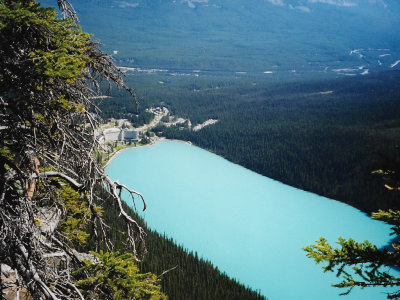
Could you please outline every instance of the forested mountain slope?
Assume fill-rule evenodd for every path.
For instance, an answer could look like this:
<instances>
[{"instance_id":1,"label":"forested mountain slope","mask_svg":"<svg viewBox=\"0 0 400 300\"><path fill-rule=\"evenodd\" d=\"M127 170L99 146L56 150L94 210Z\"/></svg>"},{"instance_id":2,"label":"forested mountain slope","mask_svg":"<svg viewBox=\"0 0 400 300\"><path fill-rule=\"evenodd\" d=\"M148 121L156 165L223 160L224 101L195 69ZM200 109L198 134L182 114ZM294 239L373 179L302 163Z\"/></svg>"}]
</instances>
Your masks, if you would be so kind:
<instances>
[{"instance_id":1,"label":"forested mountain slope","mask_svg":"<svg viewBox=\"0 0 400 300\"><path fill-rule=\"evenodd\" d=\"M398 85L400 74L391 72L372 76L337 80L333 81L268 85L259 84L246 88L227 88L212 91L212 97L205 96L208 92L197 92L188 100L171 100L178 114L184 114L198 122L211 118L220 120L217 124L205 128L197 132L164 128L160 129L166 137L189 140L202 147L210 150L259 173L296 187L348 203L366 211L399 206L396 196L382 188L382 180L370 174L374 170L387 167L384 157L398 158L398 143L400 136L400 91ZM203 116L203 120L199 120L199 116Z\"/></svg>"},{"instance_id":2,"label":"forested mountain slope","mask_svg":"<svg viewBox=\"0 0 400 300\"><path fill-rule=\"evenodd\" d=\"M228 73L241 72L260 74L267 72L278 74L283 78L332 76L348 74L365 74L369 72L398 68L400 64L394 65L400 58L399 36L398 36L400 4L394 0L374 1L352 0L347 1L337 0L328 1L316 0L252 0L248 1L234 0L229 1L217 0L196 1L166 0L129 0L125 1L113 0L102 1L92 0L72 1L81 19L81 24L86 31L93 33L104 45L104 49L115 57L118 65L175 70L187 70L220 71Z\"/></svg>"},{"instance_id":3,"label":"forested mountain slope","mask_svg":"<svg viewBox=\"0 0 400 300\"><path fill-rule=\"evenodd\" d=\"M217 118L222 121L197 133L183 131L163 130L166 136L187 139L260 173L292 185L352 204L367 211L391 205L390 196L383 192L370 174L376 157L373 152L391 153L395 147L397 135L397 73L385 73L369 76L373 72L394 71L400 68L400 41L398 36L400 3L392 0L367 1L357 0L278 0L225 1L217 0L174 1L170 0L149 1L145 0L125 1L110 0L104 1L84 0L73 2L84 29L94 33L101 41L105 50L112 55L119 66L136 67L136 72L129 73L128 82L137 89L143 109L151 104L166 103L175 114L189 117L194 124L209 118ZM133 120L133 110L114 97L112 106L105 103L105 116L126 116ZM314 78L338 78L344 79L322 82ZM143 121L149 118L142 111L137 119Z\"/></svg>"},{"instance_id":4,"label":"forested mountain slope","mask_svg":"<svg viewBox=\"0 0 400 300\"><path fill-rule=\"evenodd\" d=\"M180 246L176 245L174 241L147 228L145 223L141 218L125 205L124 206L127 212L137 220L147 233L146 242L148 253L139 265L142 272L150 272L160 275L165 271L170 270L160 277L162 289L171 299L181 300L214 299L226 300L237 299L249 299L259 300L266 298L253 290L245 287L221 272L209 262L204 260L197 256L197 253L189 253ZM126 241L124 234L125 228L125 224L117 217L119 213L118 208L105 202L103 206L104 210L104 217L107 223L112 229L112 241L116 250L124 250ZM104 194L103 196L106 200L108 196Z\"/></svg>"},{"instance_id":5,"label":"forested mountain slope","mask_svg":"<svg viewBox=\"0 0 400 300\"><path fill-rule=\"evenodd\" d=\"M166 137L187 140L216 153L259 173L293 186L348 203L365 211L373 211L379 208L398 207L398 202L394 194L382 189L381 177L372 175L371 171L386 167L384 156L394 158L398 157L398 145L400 130L399 72L389 72L343 79L284 83L268 83L252 78L242 79L202 76L195 78L190 77L180 78L164 75L127 76L127 82L138 87L137 92L142 102L142 109L148 105L166 105L174 115L190 118L193 126L210 118L219 119L218 123L196 132L173 127L167 128L161 127L157 130ZM127 102L122 98L115 98L111 102L103 101L102 106L108 112L109 105L127 108Z\"/></svg>"},{"instance_id":6,"label":"forested mountain slope","mask_svg":"<svg viewBox=\"0 0 400 300\"><path fill-rule=\"evenodd\" d=\"M167 299L161 291L157 278L150 273L140 274L136 263L144 233L122 209L120 196L115 192L123 188L108 178L97 156L99 149L93 133L96 126L96 114L91 113L93 106L93 97L99 93L99 81L106 81L135 95L123 82L120 72L111 60L75 22L76 18L67 1L57 1L65 17L58 19L54 8L44 8L34 1L0 1L0 199L0 287L1 299L19 299L28 294L30 299L126 299L130 298L151 299ZM120 216L127 226L126 234L133 237L126 242L130 253L106 252L94 253L101 241L107 243L109 230L103 220L96 188L109 196L108 200L120 207ZM85 253L76 252L76 245L84 245L89 235L85 230L90 223L97 228L94 248L87 247Z\"/></svg>"}]
</instances>

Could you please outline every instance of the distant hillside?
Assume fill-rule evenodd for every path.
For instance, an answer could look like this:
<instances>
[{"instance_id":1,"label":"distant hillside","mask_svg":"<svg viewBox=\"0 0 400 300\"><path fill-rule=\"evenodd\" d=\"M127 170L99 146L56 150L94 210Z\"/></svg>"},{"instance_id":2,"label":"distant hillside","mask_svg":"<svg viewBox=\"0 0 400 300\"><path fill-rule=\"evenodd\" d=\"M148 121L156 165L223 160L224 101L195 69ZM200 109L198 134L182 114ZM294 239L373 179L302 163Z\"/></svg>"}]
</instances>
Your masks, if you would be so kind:
<instances>
[{"instance_id":1,"label":"distant hillside","mask_svg":"<svg viewBox=\"0 0 400 300\"><path fill-rule=\"evenodd\" d=\"M267 84L260 82L237 85L216 90L202 89L184 97L174 98L171 86L163 91L165 103L171 103L175 109L170 109L180 115L188 116L194 124L202 122L208 118L219 119L218 123L196 132L172 128L159 128L169 138L188 140L203 148L208 149L232 161L257 172L290 185L350 204L367 212L375 211L379 209L399 208L398 195L390 192L383 188L382 178L372 175L371 171L387 167L388 163L383 157L400 160L399 144L400 136L400 72L386 72L365 76L333 80L301 82L284 84Z\"/></svg>"},{"instance_id":2,"label":"distant hillside","mask_svg":"<svg viewBox=\"0 0 400 300\"><path fill-rule=\"evenodd\" d=\"M73 3L82 21L82 25L85 30L94 33L104 45L104 49L115 57L119 65L178 70L194 70L253 73L267 77L276 72L284 77L317 76L349 76L390 69L400 69L400 36L398 32L400 25L400 2L393 0L231 0L184 0L120 0L74 0Z\"/></svg>"},{"instance_id":3,"label":"distant hillside","mask_svg":"<svg viewBox=\"0 0 400 300\"><path fill-rule=\"evenodd\" d=\"M400 136L400 72L392 71L348 78L292 82L288 83L258 81L253 78L239 78L200 75L197 79L190 76L150 75L141 75L127 76L127 84L138 87L136 91L142 102L142 107L148 105L159 105L160 100L174 115L190 119L193 127L209 119L219 120L217 123L195 132L174 127L166 128L158 128L159 133L168 137L190 141L200 146L259 173L293 186L348 203L365 211L400 207L396 194L390 192L383 188L382 178L372 175L371 171L382 168L386 165L380 154L400 160L399 144ZM108 106L117 107L125 107L130 102L121 98L101 103L101 108L108 112Z\"/></svg>"}]
</instances>

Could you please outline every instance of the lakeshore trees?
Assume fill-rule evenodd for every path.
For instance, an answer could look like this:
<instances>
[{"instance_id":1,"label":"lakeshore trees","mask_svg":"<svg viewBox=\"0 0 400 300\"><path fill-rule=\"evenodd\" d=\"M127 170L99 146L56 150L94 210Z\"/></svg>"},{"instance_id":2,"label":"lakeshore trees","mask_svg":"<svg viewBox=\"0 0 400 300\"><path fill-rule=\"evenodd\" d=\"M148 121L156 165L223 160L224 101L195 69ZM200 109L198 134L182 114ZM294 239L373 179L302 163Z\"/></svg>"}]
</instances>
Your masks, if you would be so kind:
<instances>
[{"instance_id":1,"label":"lakeshore trees","mask_svg":"<svg viewBox=\"0 0 400 300\"><path fill-rule=\"evenodd\" d=\"M396 238L391 247L387 247L380 249L368 241L358 242L351 238L347 240L339 237L337 243L339 247L335 248L330 245L325 238L321 237L316 244L304 248L308 257L314 259L316 263L327 263L323 268L324 272L332 272L336 273L337 277L342 277L342 281L332 285L335 287L347 289L342 295L347 295L356 287L374 287L378 286L387 287L394 287L398 288L400 285L400 279L396 273L391 270L400 268L400 242L399 238L400 228L400 211L384 211L380 211L372 214L373 219L381 220L393 225L392 230ZM387 299L400 299L400 290L387 293Z\"/></svg>"},{"instance_id":2,"label":"lakeshore trees","mask_svg":"<svg viewBox=\"0 0 400 300\"><path fill-rule=\"evenodd\" d=\"M368 241L358 242L351 238L345 239L339 237L336 243L340 246L336 249L330 245L325 238L321 237L315 244L302 248L306 253L307 257L314 259L315 263L327 263L323 268L324 272L335 272L337 277L342 277L342 281L332 285L335 287L347 289L340 295L347 295L356 287L394 287L398 291L392 291L387 293L387 299L400 299L400 278L398 274L398 270L400 266L400 211L389 209L388 211L380 210L376 213L372 213L372 218L385 222L393 226L391 228L393 237L391 246L388 246L379 248ZM398 174L400 169L398 162L392 161L392 169L377 170L373 172L380 174L389 183L384 186L391 191L400 191Z\"/></svg>"},{"instance_id":3,"label":"lakeshore trees","mask_svg":"<svg viewBox=\"0 0 400 300\"><path fill-rule=\"evenodd\" d=\"M131 195L144 201L139 193L109 179L96 158L98 146L93 133L97 125L96 108L91 99L100 93L100 82L104 80L128 91L136 101L134 92L124 84L120 72L109 57L101 51L98 44L76 24L76 15L67 0L57 1L64 17L59 19L54 8L42 7L33 0L0 0L0 210L0 263L15 269L21 278L21 283L34 298L64 299L92 297L111 298L141 297L147 299L161 299L166 297L160 291L156 277L150 274L138 275L135 262L145 251L143 228L123 210L120 197L123 189ZM127 244L134 255L100 253L84 254L77 251L75 246L84 244L88 236L86 229L91 225L96 242L93 251L97 249L100 240L112 252L112 246L108 241L108 227L102 219L101 199L97 191L105 189L110 195L127 225ZM118 272L123 265L127 267L125 277L96 277L97 272Z\"/></svg>"}]
</instances>

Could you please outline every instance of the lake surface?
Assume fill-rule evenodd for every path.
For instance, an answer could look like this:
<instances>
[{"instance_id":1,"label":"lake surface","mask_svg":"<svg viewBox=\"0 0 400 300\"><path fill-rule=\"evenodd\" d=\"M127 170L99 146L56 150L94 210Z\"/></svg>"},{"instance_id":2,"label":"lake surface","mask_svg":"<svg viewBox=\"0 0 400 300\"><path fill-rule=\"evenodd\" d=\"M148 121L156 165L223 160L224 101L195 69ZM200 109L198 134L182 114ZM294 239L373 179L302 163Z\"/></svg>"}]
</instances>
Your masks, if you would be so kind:
<instances>
[{"instance_id":1,"label":"lake surface","mask_svg":"<svg viewBox=\"0 0 400 300\"><path fill-rule=\"evenodd\" d=\"M306 257L302 247L309 245L323 235L333 244L339 235L345 238L352 237L359 241L369 240L379 245L385 245L390 239L388 225L374 220L358 210L342 203L294 188L255 173L197 147L174 141L161 141L152 146L129 149L114 158L108 167L107 172L111 178L127 185L143 194L148 204L148 209L142 215L150 227L161 233L165 233L187 249L197 251L199 255L209 260L221 270L254 290L258 290L270 300L329 300L333 299L350 300L373 300L386 299L385 290L377 288L361 290L356 288L349 296L338 296L344 290L331 287L330 283L339 282L333 274L323 273L321 267Z\"/></svg>"}]
</instances>

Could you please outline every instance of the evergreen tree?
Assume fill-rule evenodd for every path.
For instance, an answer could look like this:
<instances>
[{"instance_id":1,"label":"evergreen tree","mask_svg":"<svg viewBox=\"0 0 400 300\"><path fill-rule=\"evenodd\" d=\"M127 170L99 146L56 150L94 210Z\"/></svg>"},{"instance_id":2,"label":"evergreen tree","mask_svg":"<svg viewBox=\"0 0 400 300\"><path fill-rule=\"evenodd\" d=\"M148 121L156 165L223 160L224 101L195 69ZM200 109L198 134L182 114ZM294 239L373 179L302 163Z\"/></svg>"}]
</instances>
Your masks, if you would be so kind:
<instances>
[{"instance_id":1,"label":"evergreen tree","mask_svg":"<svg viewBox=\"0 0 400 300\"><path fill-rule=\"evenodd\" d=\"M400 287L400 278L392 270L400 267L400 211L391 210L387 211L379 210L379 212L372 214L372 218L392 224L392 233L395 237L391 247L380 248L368 241L358 242L351 238L347 240L339 237L337 243L340 248L334 248L329 244L325 238L321 237L316 244L303 248L306 252L308 257L314 259L317 264L322 263L327 263L323 268L324 272L335 272L337 277L342 277L342 281L332 285L335 287L348 289L340 295L347 295L356 287L374 287L378 286L387 287ZM400 299L400 290L393 292L388 292L387 299ZM391 186L386 185L387 188L394 190Z\"/></svg>"},{"instance_id":2,"label":"evergreen tree","mask_svg":"<svg viewBox=\"0 0 400 300\"><path fill-rule=\"evenodd\" d=\"M76 24L76 17L72 8L66 0L59 0L58 4L64 13L64 18L58 18L54 8L42 7L33 0L0 0L0 250L0 263L9 266L19 274L22 284L34 298L61 299L82 298L90 294L103 299L122 298L137 298L151 293L151 299L166 298L159 290L156 278L151 274L137 275L136 258L144 251L144 230L123 209L120 196L122 190L127 190L131 195L142 197L139 193L110 180L106 175L97 157L99 147L93 133L97 125L96 108L91 99L100 93L100 81L104 79L128 91L134 97L134 92L123 83L121 73L108 55L103 53L96 42ZM127 225L127 242L134 254L99 253L85 254L76 251L76 245L85 243L88 237L86 229L90 223L94 225L95 251L101 240L112 250L108 237L108 227L102 219L101 200L98 190L106 190L114 204L119 207L120 213ZM111 276L102 281L98 274L111 271L123 277ZM96 281L96 289L88 291L90 280Z\"/></svg>"},{"instance_id":3,"label":"evergreen tree","mask_svg":"<svg viewBox=\"0 0 400 300\"><path fill-rule=\"evenodd\" d=\"M90 252L97 257L96 263L86 260L84 261L85 265L73 273L78 277L84 277L76 282L77 287L84 288L86 296L91 299L103 299L107 298L120 299L167 299L160 291L160 286L156 285L158 281L156 276L150 273L144 274L139 274L139 269L132 255L127 253L121 255L119 252L107 253L100 251L100 253Z\"/></svg>"}]
</instances>

